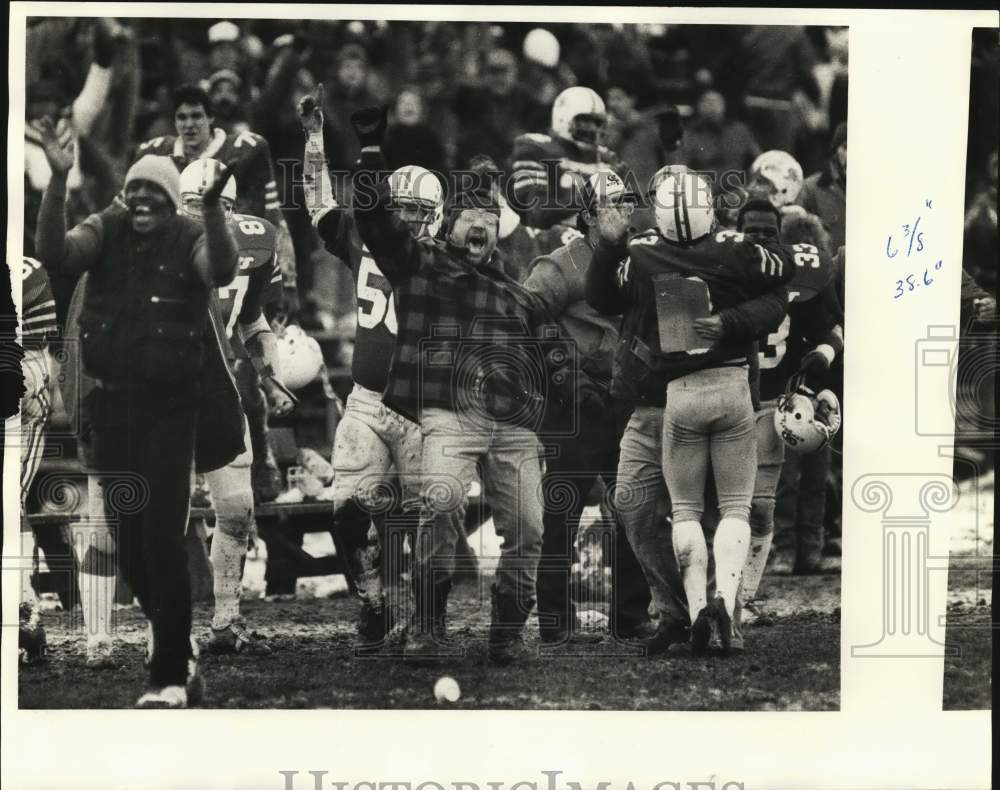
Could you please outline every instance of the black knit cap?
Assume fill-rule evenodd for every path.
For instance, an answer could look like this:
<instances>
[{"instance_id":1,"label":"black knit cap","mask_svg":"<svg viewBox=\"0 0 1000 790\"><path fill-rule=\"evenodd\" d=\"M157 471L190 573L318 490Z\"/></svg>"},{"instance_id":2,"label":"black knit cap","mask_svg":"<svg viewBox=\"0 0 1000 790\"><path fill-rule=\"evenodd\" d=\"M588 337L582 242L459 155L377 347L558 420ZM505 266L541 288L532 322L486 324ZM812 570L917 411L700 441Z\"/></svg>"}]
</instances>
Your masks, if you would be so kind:
<instances>
[{"instance_id":1,"label":"black knit cap","mask_svg":"<svg viewBox=\"0 0 1000 790\"><path fill-rule=\"evenodd\" d=\"M444 211L446 219L447 229L450 230L461 211L467 209L481 209L486 210L499 218L501 213L498 191L494 182L489 173L492 160L485 162L476 162L471 168L473 175L471 182L457 184L455 189L449 196L445 204Z\"/></svg>"}]
</instances>

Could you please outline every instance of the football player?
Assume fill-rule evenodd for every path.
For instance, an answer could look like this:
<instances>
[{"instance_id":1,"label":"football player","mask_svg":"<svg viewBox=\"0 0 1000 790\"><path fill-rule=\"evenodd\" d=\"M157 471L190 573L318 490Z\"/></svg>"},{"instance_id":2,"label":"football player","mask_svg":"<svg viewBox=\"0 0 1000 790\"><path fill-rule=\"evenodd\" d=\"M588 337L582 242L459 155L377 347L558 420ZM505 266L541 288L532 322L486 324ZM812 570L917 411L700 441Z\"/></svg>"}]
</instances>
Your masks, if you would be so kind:
<instances>
[{"instance_id":1,"label":"football player","mask_svg":"<svg viewBox=\"0 0 1000 790\"><path fill-rule=\"evenodd\" d=\"M45 440L44 433L52 410L49 389L49 370L48 341L57 334L56 308L47 273L39 261L25 255L20 268L22 292L21 347L25 350L21 365L25 389L20 403L22 556L33 556L34 543L26 514L26 499L43 455ZM39 622L36 595L30 580L30 572L21 570L22 593L19 611L19 656L22 663L31 664L44 660L46 653L46 634Z\"/></svg>"},{"instance_id":2,"label":"football player","mask_svg":"<svg viewBox=\"0 0 1000 790\"><path fill-rule=\"evenodd\" d=\"M537 230L538 234L552 228L539 243L539 254L545 254L582 236L575 227L575 219L585 181L600 169L612 169L625 178L624 167L618 156L603 144L607 119L604 102L598 94L590 88L575 86L562 90L552 105L551 127L548 133L527 133L516 137L511 158L508 194L511 206L521 217L526 226Z\"/></svg>"},{"instance_id":3,"label":"football player","mask_svg":"<svg viewBox=\"0 0 1000 790\"><path fill-rule=\"evenodd\" d=\"M250 131L228 134L213 125L213 106L207 93L198 86L183 85L174 92L174 119L177 135L157 137L140 144L137 157L149 153L169 156L180 171L196 159L213 158L228 166L238 165L240 177L235 211L269 221L277 230L277 250L282 276L286 314L294 315L298 308L294 252L289 232L282 213L268 145L264 138ZM266 440L267 418L265 401L256 393L257 382L251 370L241 366L237 380L246 413L250 423L254 457L254 489L260 501L271 501L280 492L280 476Z\"/></svg>"},{"instance_id":4,"label":"football player","mask_svg":"<svg viewBox=\"0 0 1000 790\"><path fill-rule=\"evenodd\" d=\"M662 418L662 469L672 503L672 544L687 600L693 651L705 652L715 623L725 650L729 648L736 595L749 543L749 516L756 463L746 463L755 456L752 401L747 371L754 338L734 329L734 324L747 324L746 302L768 295L779 302L773 328L786 311L784 286L795 272L790 252L773 241L760 244L711 235L715 224L711 187L703 177L688 173L668 176L654 194L657 228L626 241L627 222L613 205L597 209L601 238L587 278L587 300L604 313L624 312L622 331L627 353L643 364L631 368L640 385L654 371L666 385L666 403ZM721 518L712 544L716 563L716 596L707 602L708 549L702 526L709 461L713 470ZM620 494L629 494L634 481L619 479ZM632 546L642 559L643 535L637 534ZM622 443L623 461L630 438L627 431ZM620 503L621 509L634 509L634 504Z\"/></svg>"},{"instance_id":5,"label":"football player","mask_svg":"<svg viewBox=\"0 0 1000 790\"><path fill-rule=\"evenodd\" d=\"M305 153L305 193L312 220L328 250L349 267L356 285L357 321L352 367L353 388L336 433L334 452L334 533L339 552L346 559L348 581L361 602L358 650L369 653L380 648L393 625L393 612L386 602L382 581L382 542L372 521L372 514L389 510L387 476L393 465L403 490L402 510L416 518L420 500L420 472L422 441L419 426L382 403L398 328L392 287L359 237L351 211L339 205L333 195L323 142L322 84L315 95L300 100L299 113L306 136ZM405 166L394 171L389 180L393 203L416 237L434 237L442 222L443 191L438 177L420 166Z\"/></svg>"},{"instance_id":6,"label":"football player","mask_svg":"<svg viewBox=\"0 0 1000 790\"><path fill-rule=\"evenodd\" d=\"M257 373L272 413L280 417L291 413L296 401L282 383L276 339L264 314L264 307L281 299L281 277L276 254L276 228L265 219L233 212L238 192L237 178L231 176L220 197L238 247L239 259L237 275L229 285L219 288L209 307L212 328L232 371L239 360L248 361ZM252 445L249 439L249 427L241 410L245 439L243 453L219 469L209 460L214 450L205 446L213 440L213 425L223 418L218 409L233 408L225 399L218 405L211 400L212 392L204 391L198 442L197 465L207 467L206 480L214 504L216 523L211 550L215 607L208 650L217 653L270 653L266 645L246 628L239 607L244 559L253 524L253 492L251 482ZM201 194L223 169L222 163L211 158L200 158L188 165L180 175L181 213L201 221Z\"/></svg>"},{"instance_id":7,"label":"football player","mask_svg":"<svg viewBox=\"0 0 1000 790\"><path fill-rule=\"evenodd\" d=\"M779 240L793 249L795 272L789 286L789 311L782 323L762 344L759 356L760 408L755 415L758 465L751 511L751 533L750 548L743 574L742 601L744 610L752 616L759 614L755 599L773 539L776 493L785 457L784 443L776 432L774 417L779 398L785 393L790 379L801 377L810 389L818 392L835 358L843 352L843 314L836 291L834 267L827 247L828 237L818 218L813 215L795 212L783 214L770 202L751 198L739 212L738 230L747 240L763 243Z\"/></svg>"}]
</instances>

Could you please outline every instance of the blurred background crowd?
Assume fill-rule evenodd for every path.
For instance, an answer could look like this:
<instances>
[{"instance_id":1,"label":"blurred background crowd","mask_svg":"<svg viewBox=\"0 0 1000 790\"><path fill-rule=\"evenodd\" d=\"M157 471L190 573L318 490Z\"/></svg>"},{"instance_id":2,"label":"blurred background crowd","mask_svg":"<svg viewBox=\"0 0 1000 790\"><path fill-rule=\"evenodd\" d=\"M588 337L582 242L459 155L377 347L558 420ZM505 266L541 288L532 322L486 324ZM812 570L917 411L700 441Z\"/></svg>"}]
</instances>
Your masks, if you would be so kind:
<instances>
[{"instance_id":1,"label":"blurred background crowd","mask_svg":"<svg viewBox=\"0 0 1000 790\"><path fill-rule=\"evenodd\" d=\"M268 140L284 210L295 247L304 325L349 328L354 299L341 267L322 267L326 255L307 219L301 192L302 135L295 111L297 101L321 82L325 85L327 152L332 168L349 170L359 153L347 119L355 109L381 102L391 107L391 127L384 147L391 167L414 163L445 174L483 153L504 167L518 133L548 131L552 101L563 88L577 84L593 88L604 98L608 113L608 147L618 153L643 185L662 165L680 161L695 170L743 171L762 150L779 149L793 153L806 175L825 170L832 133L847 114L847 28L748 26L549 24L540 29L526 24L261 20L40 18L28 22L27 117L71 105L80 145L80 177L72 204L76 220L105 205L117 191L138 143L174 132L171 93L179 84L200 83L208 88L216 110L215 125L232 132L248 128ZM27 200L25 216L28 244L43 184L26 159ZM94 64L109 69L96 79Z\"/></svg>"}]
</instances>

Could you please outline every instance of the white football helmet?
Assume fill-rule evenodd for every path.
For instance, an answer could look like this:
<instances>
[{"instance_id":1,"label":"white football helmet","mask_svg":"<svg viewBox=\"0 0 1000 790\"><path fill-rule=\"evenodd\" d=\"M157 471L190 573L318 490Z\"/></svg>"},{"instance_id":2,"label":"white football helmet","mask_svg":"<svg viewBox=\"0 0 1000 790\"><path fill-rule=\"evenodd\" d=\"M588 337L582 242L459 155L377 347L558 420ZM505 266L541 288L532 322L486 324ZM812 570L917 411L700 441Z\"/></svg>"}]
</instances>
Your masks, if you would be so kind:
<instances>
[{"instance_id":1,"label":"white football helmet","mask_svg":"<svg viewBox=\"0 0 1000 790\"><path fill-rule=\"evenodd\" d=\"M830 442L839 430L841 423L840 404L835 394L829 390L823 390L817 394L803 384L791 387L790 391L779 398L777 408L774 414L775 429L787 447L797 453L804 454L815 452Z\"/></svg>"},{"instance_id":2,"label":"white football helmet","mask_svg":"<svg viewBox=\"0 0 1000 790\"><path fill-rule=\"evenodd\" d=\"M668 176L675 175L681 175L688 172L687 166L682 164L672 164L661 167L653 176L650 181L646 194L650 197L655 196L657 188Z\"/></svg>"},{"instance_id":3,"label":"white football helmet","mask_svg":"<svg viewBox=\"0 0 1000 790\"><path fill-rule=\"evenodd\" d=\"M657 187L654 198L654 212L657 226L662 236L673 242L688 243L696 240L710 233L714 223L713 195L711 186L707 180L701 176L693 173L669 174Z\"/></svg>"},{"instance_id":4,"label":"white football helmet","mask_svg":"<svg viewBox=\"0 0 1000 790\"><path fill-rule=\"evenodd\" d=\"M394 206L400 207L406 204L416 205L426 214L425 227L427 236L435 237L443 222L443 191L439 178L424 167L413 165L405 165L394 171L389 178L389 184L391 200Z\"/></svg>"},{"instance_id":5,"label":"white football helmet","mask_svg":"<svg viewBox=\"0 0 1000 790\"><path fill-rule=\"evenodd\" d=\"M223 163L211 158L202 158L191 163L181 172L179 182L181 203L178 212L197 220L202 220L201 197L209 185L215 181L223 167ZM235 176L230 176L221 193L220 200L227 218L231 216L237 195L237 186Z\"/></svg>"},{"instance_id":6,"label":"white football helmet","mask_svg":"<svg viewBox=\"0 0 1000 790\"><path fill-rule=\"evenodd\" d=\"M323 355L318 342L307 334L298 325L287 325L277 339L282 383L290 390L299 390L317 379L324 365Z\"/></svg>"},{"instance_id":7,"label":"white football helmet","mask_svg":"<svg viewBox=\"0 0 1000 790\"><path fill-rule=\"evenodd\" d=\"M801 165L787 152L779 150L770 150L759 155L751 165L751 187L754 182L766 184L769 190L769 199L774 206L780 208L795 201L800 193L803 182L803 171Z\"/></svg>"},{"instance_id":8,"label":"white football helmet","mask_svg":"<svg viewBox=\"0 0 1000 790\"><path fill-rule=\"evenodd\" d=\"M551 125L552 131L557 137L580 144L594 146L600 144L600 137L607 123L606 111L604 102L594 90L580 86L565 88L556 98L552 107ZM577 121L590 121L588 129Z\"/></svg>"}]
</instances>

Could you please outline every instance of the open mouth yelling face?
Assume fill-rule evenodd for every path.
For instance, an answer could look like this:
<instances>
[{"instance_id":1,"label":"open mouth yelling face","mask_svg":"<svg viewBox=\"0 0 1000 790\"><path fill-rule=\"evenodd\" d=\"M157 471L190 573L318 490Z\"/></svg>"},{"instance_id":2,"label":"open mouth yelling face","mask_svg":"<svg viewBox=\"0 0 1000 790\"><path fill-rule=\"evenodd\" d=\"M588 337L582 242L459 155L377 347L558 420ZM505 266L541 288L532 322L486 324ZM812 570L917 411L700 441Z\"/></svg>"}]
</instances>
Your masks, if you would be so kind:
<instances>
[{"instance_id":1,"label":"open mouth yelling face","mask_svg":"<svg viewBox=\"0 0 1000 790\"><path fill-rule=\"evenodd\" d=\"M146 181L137 180L130 183L125 189L125 201L132 219L133 229L138 233L147 233L158 227L172 215L173 209L171 201L161 188L156 185Z\"/></svg>"},{"instance_id":2,"label":"open mouth yelling face","mask_svg":"<svg viewBox=\"0 0 1000 790\"><path fill-rule=\"evenodd\" d=\"M465 247L467 251L467 259L470 263L477 264L482 263L490 257L496 245L499 220L495 214L481 209L464 209L455 222L452 232L452 242L459 246Z\"/></svg>"}]
</instances>

